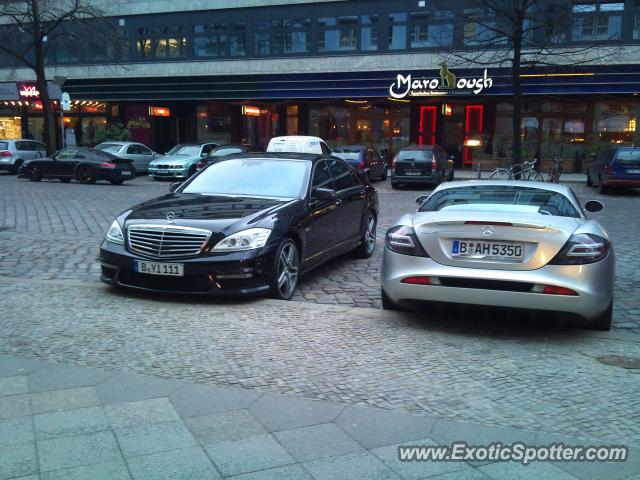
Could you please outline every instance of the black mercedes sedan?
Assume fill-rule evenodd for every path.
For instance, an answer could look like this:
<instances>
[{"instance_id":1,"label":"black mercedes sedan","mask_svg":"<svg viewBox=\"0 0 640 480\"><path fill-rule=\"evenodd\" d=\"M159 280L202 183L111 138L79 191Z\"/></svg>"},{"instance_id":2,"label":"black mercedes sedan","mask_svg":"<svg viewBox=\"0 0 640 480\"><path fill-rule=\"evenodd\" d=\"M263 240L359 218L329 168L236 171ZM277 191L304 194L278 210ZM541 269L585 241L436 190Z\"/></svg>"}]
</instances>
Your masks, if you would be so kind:
<instances>
[{"instance_id":1,"label":"black mercedes sedan","mask_svg":"<svg viewBox=\"0 0 640 480\"><path fill-rule=\"evenodd\" d=\"M277 299L290 299L295 291L300 275L334 257L351 251L360 258L371 257L375 247L378 206L377 191L343 160L326 155L283 153L250 153L228 156L210 164L180 185L172 184L173 192L135 206L119 215L110 226L100 249L101 280L111 285L153 291L217 295L270 294Z\"/></svg>"},{"instance_id":2,"label":"black mercedes sedan","mask_svg":"<svg viewBox=\"0 0 640 480\"><path fill-rule=\"evenodd\" d=\"M135 170L131 160L121 159L110 153L90 148L78 147L63 148L48 158L30 160L22 164L19 171L19 175L24 177L31 181L39 181L43 179L58 179L66 183L73 179L86 184L92 184L99 180L105 180L119 186L126 180L135 179Z\"/></svg>"}]
</instances>

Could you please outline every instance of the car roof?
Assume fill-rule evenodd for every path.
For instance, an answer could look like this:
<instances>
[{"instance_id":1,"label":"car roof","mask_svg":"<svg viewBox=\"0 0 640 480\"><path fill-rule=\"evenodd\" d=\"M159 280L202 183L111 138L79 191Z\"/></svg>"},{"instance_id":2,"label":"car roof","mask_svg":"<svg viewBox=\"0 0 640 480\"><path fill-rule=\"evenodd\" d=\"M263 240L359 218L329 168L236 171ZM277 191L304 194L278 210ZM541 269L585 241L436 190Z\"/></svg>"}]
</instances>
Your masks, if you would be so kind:
<instances>
[{"instance_id":1,"label":"car roof","mask_svg":"<svg viewBox=\"0 0 640 480\"><path fill-rule=\"evenodd\" d=\"M339 146L334 148L334 150L347 149L356 149L363 150L367 148L374 148L364 145L342 145L344 146Z\"/></svg>"},{"instance_id":2,"label":"car roof","mask_svg":"<svg viewBox=\"0 0 640 480\"><path fill-rule=\"evenodd\" d=\"M440 185L434 192L444 190L472 186L506 186L541 189L550 191L560 193L566 196L571 196L571 189L567 185L545 182L520 181L506 180L467 180L465 181L447 182Z\"/></svg>"},{"instance_id":3,"label":"car roof","mask_svg":"<svg viewBox=\"0 0 640 480\"><path fill-rule=\"evenodd\" d=\"M325 142L322 138L314 136L289 135L287 136L279 136L271 138L270 142L271 141L284 139L292 141L300 141L315 140Z\"/></svg>"},{"instance_id":4,"label":"car roof","mask_svg":"<svg viewBox=\"0 0 640 480\"><path fill-rule=\"evenodd\" d=\"M313 163L330 157L329 156L320 154L308 153L271 152L249 152L234 154L224 157L222 157L220 161L242 158L247 159L253 158L258 159L275 159L298 160L305 160Z\"/></svg>"},{"instance_id":5,"label":"car roof","mask_svg":"<svg viewBox=\"0 0 640 480\"><path fill-rule=\"evenodd\" d=\"M419 150L431 150L438 145L411 145L409 146L404 147L399 151Z\"/></svg>"}]
</instances>

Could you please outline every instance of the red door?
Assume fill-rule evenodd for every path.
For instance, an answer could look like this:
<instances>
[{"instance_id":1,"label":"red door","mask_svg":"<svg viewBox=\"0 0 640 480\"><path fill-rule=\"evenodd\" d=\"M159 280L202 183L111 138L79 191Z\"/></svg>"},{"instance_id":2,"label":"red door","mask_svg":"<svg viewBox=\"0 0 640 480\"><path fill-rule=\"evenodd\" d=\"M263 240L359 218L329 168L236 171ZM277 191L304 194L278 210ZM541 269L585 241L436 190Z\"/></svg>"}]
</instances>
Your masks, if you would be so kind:
<instances>
[{"instance_id":1,"label":"red door","mask_svg":"<svg viewBox=\"0 0 640 480\"><path fill-rule=\"evenodd\" d=\"M421 106L420 111L419 141L419 145L432 145L436 143L436 106Z\"/></svg>"}]
</instances>

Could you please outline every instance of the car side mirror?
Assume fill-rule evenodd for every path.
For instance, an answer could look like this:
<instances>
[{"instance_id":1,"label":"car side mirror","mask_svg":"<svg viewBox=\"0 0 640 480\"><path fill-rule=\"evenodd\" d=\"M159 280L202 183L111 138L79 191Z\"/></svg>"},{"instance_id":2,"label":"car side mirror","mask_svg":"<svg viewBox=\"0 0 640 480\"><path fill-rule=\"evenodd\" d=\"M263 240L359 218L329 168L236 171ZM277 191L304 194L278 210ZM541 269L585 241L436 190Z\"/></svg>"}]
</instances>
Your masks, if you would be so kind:
<instances>
[{"instance_id":1,"label":"car side mirror","mask_svg":"<svg viewBox=\"0 0 640 480\"><path fill-rule=\"evenodd\" d=\"M179 188L182 183L183 182L174 182L169 185L169 191L172 192L173 192Z\"/></svg>"},{"instance_id":2,"label":"car side mirror","mask_svg":"<svg viewBox=\"0 0 640 480\"><path fill-rule=\"evenodd\" d=\"M336 196L335 191L330 189L324 188L317 188L313 190L312 194L312 198L316 200L332 200L336 198Z\"/></svg>"},{"instance_id":3,"label":"car side mirror","mask_svg":"<svg viewBox=\"0 0 640 480\"><path fill-rule=\"evenodd\" d=\"M600 211L604 208L604 204L601 202L597 200L590 200L585 203L584 207L586 211L593 213L599 212Z\"/></svg>"},{"instance_id":4,"label":"car side mirror","mask_svg":"<svg viewBox=\"0 0 640 480\"><path fill-rule=\"evenodd\" d=\"M415 202L420 205L422 205L429 197L429 195L421 195L417 197L416 196Z\"/></svg>"},{"instance_id":5,"label":"car side mirror","mask_svg":"<svg viewBox=\"0 0 640 480\"><path fill-rule=\"evenodd\" d=\"M202 152L200 155L201 158L207 158L205 157L209 156L210 152Z\"/></svg>"}]
</instances>

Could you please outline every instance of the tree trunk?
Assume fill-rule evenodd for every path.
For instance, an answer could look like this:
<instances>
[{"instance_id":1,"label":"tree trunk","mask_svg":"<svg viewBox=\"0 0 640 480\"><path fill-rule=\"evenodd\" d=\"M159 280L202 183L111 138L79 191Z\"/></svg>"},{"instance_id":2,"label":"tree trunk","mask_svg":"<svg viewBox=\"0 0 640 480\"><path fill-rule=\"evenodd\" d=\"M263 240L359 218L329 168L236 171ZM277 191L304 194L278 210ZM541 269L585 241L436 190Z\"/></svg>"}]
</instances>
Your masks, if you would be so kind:
<instances>
[{"instance_id":1,"label":"tree trunk","mask_svg":"<svg viewBox=\"0 0 640 480\"><path fill-rule=\"evenodd\" d=\"M53 154L57 149L56 142L56 123L53 114L53 110L49 96L44 61L44 56L42 26L39 11L38 0L31 0L30 4L32 19L32 24L34 39L34 68L36 75L37 86L40 93L40 99L43 105L44 125L44 141L47 147L47 151L49 155Z\"/></svg>"}]
</instances>

